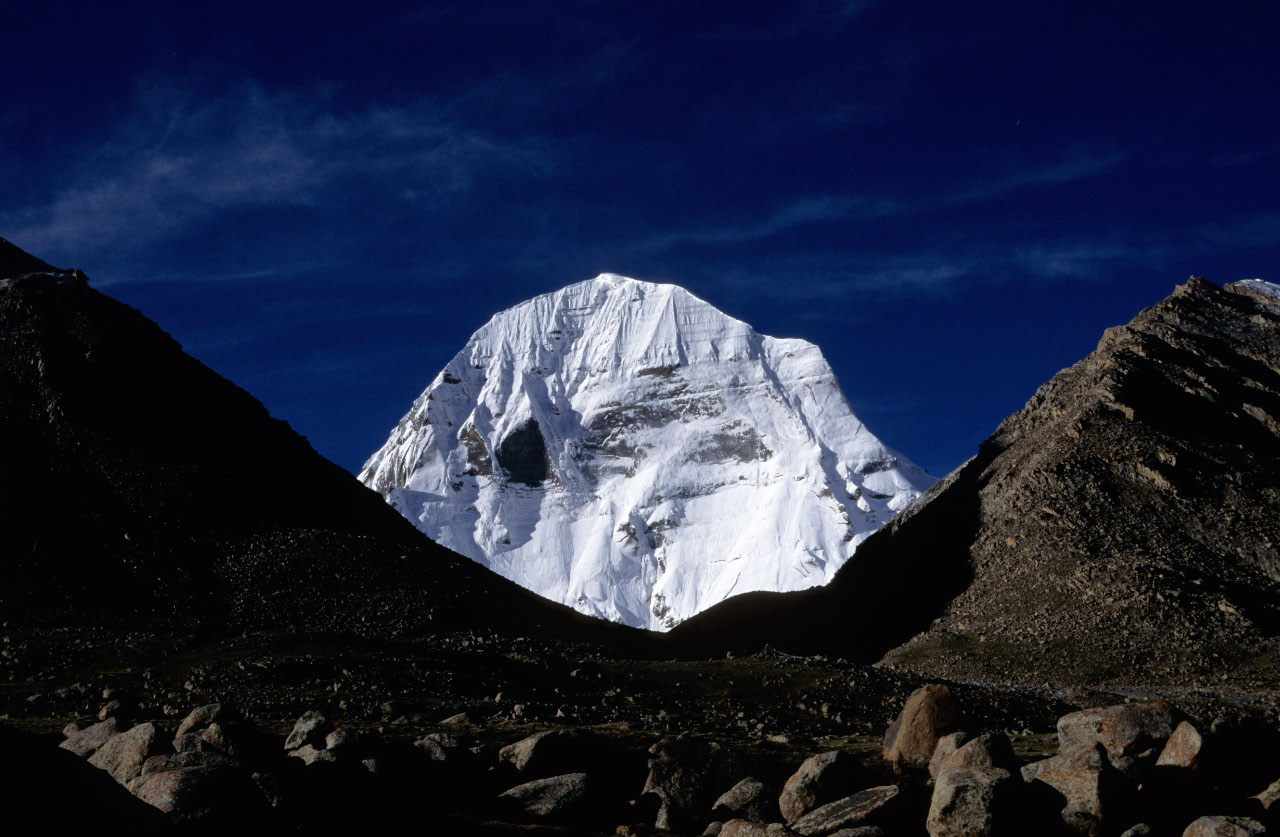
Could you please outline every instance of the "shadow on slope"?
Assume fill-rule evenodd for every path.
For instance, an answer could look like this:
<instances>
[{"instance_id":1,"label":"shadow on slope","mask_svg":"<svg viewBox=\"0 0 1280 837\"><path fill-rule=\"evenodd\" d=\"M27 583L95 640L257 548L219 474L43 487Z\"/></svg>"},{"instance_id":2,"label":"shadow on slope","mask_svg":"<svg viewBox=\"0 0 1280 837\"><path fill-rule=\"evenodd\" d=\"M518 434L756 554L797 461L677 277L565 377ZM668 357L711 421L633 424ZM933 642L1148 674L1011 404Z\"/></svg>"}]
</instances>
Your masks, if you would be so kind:
<instances>
[{"instance_id":1,"label":"shadow on slope","mask_svg":"<svg viewBox=\"0 0 1280 837\"><path fill-rule=\"evenodd\" d=\"M934 487L911 508L866 540L828 586L791 593L749 593L729 599L680 624L663 639L688 656L705 656L769 646L789 654L830 654L868 663L930 625L952 599L966 588L973 577L968 551L980 524L979 479L987 463L1000 452L992 443L985 444L974 458Z\"/></svg>"}]
</instances>

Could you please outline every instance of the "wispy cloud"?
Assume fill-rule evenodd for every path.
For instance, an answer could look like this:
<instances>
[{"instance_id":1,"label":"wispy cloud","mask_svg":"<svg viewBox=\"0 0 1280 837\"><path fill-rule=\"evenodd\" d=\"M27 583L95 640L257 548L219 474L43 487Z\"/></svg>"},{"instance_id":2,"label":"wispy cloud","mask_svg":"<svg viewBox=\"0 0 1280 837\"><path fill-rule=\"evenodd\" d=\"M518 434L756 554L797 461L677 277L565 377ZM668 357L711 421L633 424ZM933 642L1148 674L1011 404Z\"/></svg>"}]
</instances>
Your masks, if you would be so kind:
<instances>
[{"instance_id":1,"label":"wispy cloud","mask_svg":"<svg viewBox=\"0 0 1280 837\"><path fill-rule=\"evenodd\" d=\"M915 202L888 198L830 194L799 197L786 203L769 215L758 220L735 223L728 222L673 230L639 241L632 249L643 252L658 252L684 245L727 246L770 238L791 230L815 225L863 221L892 216L908 216L930 211L993 200L1023 188L1058 185L1107 173L1124 160L1124 154L1118 151L1094 152L1071 150L1047 164L1019 168L996 173L979 185L963 187ZM935 284L939 279L937 271L927 270L907 279L909 284ZM1058 263L1063 265L1067 254L1060 254ZM872 284L879 280L867 279Z\"/></svg>"},{"instance_id":2,"label":"wispy cloud","mask_svg":"<svg viewBox=\"0 0 1280 837\"><path fill-rule=\"evenodd\" d=\"M535 176L551 167L552 153L535 140L502 138L451 119L429 103L368 106L360 110L343 110L330 89L271 91L250 82L227 94L196 98L171 85L140 85L133 112L109 135L84 151L83 162L54 190L52 200L30 203L0 216L0 225L8 236L37 252L57 252L71 241L80 250L137 249L211 222L227 213L268 208L288 208L317 211L368 211L360 200L440 206L457 198L488 172L517 170Z\"/></svg>"},{"instance_id":3,"label":"wispy cloud","mask_svg":"<svg viewBox=\"0 0 1280 837\"><path fill-rule=\"evenodd\" d=\"M715 245L732 245L769 238L792 229L859 218L865 219L893 212L893 205L886 201L873 201L850 196L818 195L799 198L785 205L764 219L749 223L715 225L672 231L641 242L635 249L643 251L660 251L684 244Z\"/></svg>"},{"instance_id":4,"label":"wispy cloud","mask_svg":"<svg viewBox=\"0 0 1280 837\"><path fill-rule=\"evenodd\" d=\"M988 242L952 251L937 249L893 259L878 269L854 274L852 289L944 290L951 283L963 280L999 283L1033 280L1060 280L1069 279L1091 281L1113 276L1116 270L1124 266L1160 264L1165 258L1164 248L1158 244L1063 239L1031 245Z\"/></svg>"},{"instance_id":5,"label":"wispy cloud","mask_svg":"<svg viewBox=\"0 0 1280 837\"><path fill-rule=\"evenodd\" d=\"M1243 215L1222 221L1208 223L1201 227L1201 235L1212 244L1233 247L1272 247L1280 244L1280 213L1263 212Z\"/></svg>"},{"instance_id":6,"label":"wispy cloud","mask_svg":"<svg viewBox=\"0 0 1280 837\"><path fill-rule=\"evenodd\" d=\"M1162 263L1166 257L1162 246L1064 240L1035 246L1003 245L992 241L954 249L928 249L908 254L862 254L823 252L793 253L758 263L750 269L707 270L705 277L724 290L726 297L742 292L804 306L810 319L848 318L857 307L850 305L869 293L880 299L909 296L947 298L962 283L1077 280L1092 281L1115 275L1116 270L1137 265L1149 266ZM838 304L814 306L816 300Z\"/></svg>"},{"instance_id":7,"label":"wispy cloud","mask_svg":"<svg viewBox=\"0 0 1280 837\"><path fill-rule=\"evenodd\" d=\"M540 68L536 71L513 67L498 69L486 77L472 81L464 88L455 91L450 98L449 113L481 114L491 118L511 118L514 113L537 119L578 107L583 99L620 82L635 72L648 58L635 42L619 41L604 44L587 53L568 58L561 64Z\"/></svg>"},{"instance_id":8,"label":"wispy cloud","mask_svg":"<svg viewBox=\"0 0 1280 837\"><path fill-rule=\"evenodd\" d=\"M1072 148L1061 151L1056 159L1036 164L1011 167L1004 164L994 167L992 172L976 184L958 189L941 197L938 202L943 205L955 205L996 199L1027 188L1060 185L1106 174L1114 170L1126 160L1128 154L1117 148Z\"/></svg>"},{"instance_id":9,"label":"wispy cloud","mask_svg":"<svg viewBox=\"0 0 1280 837\"><path fill-rule=\"evenodd\" d=\"M776 43L778 39L816 34L826 37L834 37L857 20L874 5L867 0L805 0L784 5L779 5L773 13L751 23L731 22L708 31L705 35L708 39Z\"/></svg>"},{"instance_id":10,"label":"wispy cloud","mask_svg":"<svg viewBox=\"0 0 1280 837\"><path fill-rule=\"evenodd\" d=\"M1074 242L1069 241L1040 245L1013 247L1003 261L1008 269L1017 271L1028 278L1055 279L1059 278L1094 279L1111 274L1117 265L1158 265L1165 260L1165 249L1158 244L1148 245L1107 242Z\"/></svg>"},{"instance_id":11,"label":"wispy cloud","mask_svg":"<svg viewBox=\"0 0 1280 837\"><path fill-rule=\"evenodd\" d=\"M952 283L969 274L967 267L948 261L940 255L904 257L894 256L859 259L845 255L822 253L795 253L746 267L706 270L703 275L712 284L722 290L723 297L730 298L745 294L797 305L806 310L805 319L848 318L851 312L843 305L869 292L883 298L911 294L946 295ZM835 303L837 307L812 305L817 301Z\"/></svg>"}]
</instances>

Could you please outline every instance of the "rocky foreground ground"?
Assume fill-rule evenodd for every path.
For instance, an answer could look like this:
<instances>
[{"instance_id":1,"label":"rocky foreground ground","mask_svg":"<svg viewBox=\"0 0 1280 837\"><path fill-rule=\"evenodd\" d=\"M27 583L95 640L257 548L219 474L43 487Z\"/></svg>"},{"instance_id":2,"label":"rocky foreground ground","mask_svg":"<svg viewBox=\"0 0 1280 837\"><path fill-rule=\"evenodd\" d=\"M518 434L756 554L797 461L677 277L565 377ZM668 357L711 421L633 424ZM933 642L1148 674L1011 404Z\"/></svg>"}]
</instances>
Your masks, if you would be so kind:
<instances>
[{"instance_id":1,"label":"rocky foreground ground","mask_svg":"<svg viewBox=\"0 0 1280 837\"><path fill-rule=\"evenodd\" d=\"M29 758L28 786L10 784L8 809L43 823L130 823L133 831L372 833L412 830L446 834L931 834L1181 834L1202 817L1236 818L1202 823L1190 834L1261 834L1280 811L1280 730L1273 696L1197 693L1166 696L926 683L888 669L819 657L795 658L772 651L708 661L625 660L584 647L461 631L394 648L362 647L342 637L252 635L187 649L150 668L136 663L43 690L40 682L4 686L7 751ZM108 785L83 786L89 774Z\"/></svg>"}]
</instances>

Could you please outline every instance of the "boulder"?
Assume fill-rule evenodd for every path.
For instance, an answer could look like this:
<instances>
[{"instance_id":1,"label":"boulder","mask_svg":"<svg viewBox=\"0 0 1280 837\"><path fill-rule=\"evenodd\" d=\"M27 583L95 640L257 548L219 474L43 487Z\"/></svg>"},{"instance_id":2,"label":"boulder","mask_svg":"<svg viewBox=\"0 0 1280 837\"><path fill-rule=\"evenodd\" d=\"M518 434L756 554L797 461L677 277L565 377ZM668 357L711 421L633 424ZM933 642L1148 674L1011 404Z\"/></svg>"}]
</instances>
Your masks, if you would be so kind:
<instances>
[{"instance_id":1,"label":"boulder","mask_svg":"<svg viewBox=\"0 0 1280 837\"><path fill-rule=\"evenodd\" d=\"M589 780L586 773L574 773L536 780L509 789L499 794L499 800L518 813L535 820L562 819L572 815L585 804Z\"/></svg>"},{"instance_id":2,"label":"boulder","mask_svg":"<svg viewBox=\"0 0 1280 837\"><path fill-rule=\"evenodd\" d=\"M201 741L214 749L230 755L236 755L236 746L226 728L220 723L216 721L209 724L200 734ZM175 737L175 750L177 749L176 744L177 739Z\"/></svg>"},{"instance_id":3,"label":"boulder","mask_svg":"<svg viewBox=\"0 0 1280 837\"><path fill-rule=\"evenodd\" d=\"M1096 744L1089 748L1080 747L1064 750L1054 757L1028 765L1023 774L1027 781L1041 782L1051 787L1066 799L1061 816L1070 828L1089 837L1099 837L1103 832L1104 817L1108 823L1118 811L1112 811L1122 804L1127 782L1111 765L1101 744Z\"/></svg>"},{"instance_id":4,"label":"boulder","mask_svg":"<svg viewBox=\"0 0 1280 837\"><path fill-rule=\"evenodd\" d=\"M1152 701L1083 710L1060 717L1057 725L1060 749L1088 749L1097 743L1103 747L1112 766L1129 776L1136 776L1144 764L1153 762L1174 731L1175 721L1172 710L1165 701Z\"/></svg>"},{"instance_id":5,"label":"boulder","mask_svg":"<svg viewBox=\"0 0 1280 837\"><path fill-rule=\"evenodd\" d=\"M163 810L165 814L171 814L177 809L183 796L189 796L193 787L200 785L200 779L205 776L204 770L188 769L186 770L160 770L130 779L127 786L132 794L147 804Z\"/></svg>"},{"instance_id":6,"label":"boulder","mask_svg":"<svg viewBox=\"0 0 1280 837\"><path fill-rule=\"evenodd\" d=\"M414 742L413 746L423 753L433 762L448 762L455 754L461 750L461 744L457 739L446 733L431 733Z\"/></svg>"},{"instance_id":7,"label":"boulder","mask_svg":"<svg viewBox=\"0 0 1280 837\"><path fill-rule=\"evenodd\" d=\"M1196 770L1200 767L1200 756L1203 745L1203 737L1192 723L1184 720L1176 728L1161 751L1156 763L1160 767L1175 767Z\"/></svg>"},{"instance_id":8,"label":"boulder","mask_svg":"<svg viewBox=\"0 0 1280 837\"><path fill-rule=\"evenodd\" d=\"M785 822L793 822L817 806L845 797L855 785L858 760L846 753L839 751L831 751L807 758L797 770L784 784L778 803L778 808Z\"/></svg>"},{"instance_id":9,"label":"boulder","mask_svg":"<svg viewBox=\"0 0 1280 837\"><path fill-rule=\"evenodd\" d=\"M288 751L286 755L300 759L306 765L310 766L318 763L323 764L331 764L336 762L337 758L333 752L322 747L317 747L307 742L299 747Z\"/></svg>"},{"instance_id":10,"label":"boulder","mask_svg":"<svg viewBox=\"0 0 1280 837\"><path fill-rule=\"evenodd\" d=\"M941 769L968 767L977 768L991 768L1013 772L1018 769L1018 760L1013 751L1011 743L1003 732L987 732L964 744L942 763Z\"/></svg>"},{"instance_id":11,"label":"boulder","mask_svg":"<svg viewBox=\"0 0 1280 837\"><path fill-rule=\"evenodd\" d=\"M175 738L207 727L216 721L226 722L239 719L238 713L234 712L230 704L220 703L213 703L200 706L192 710L180 723L175 734Z\"/></svg>"},{"instance_id":12,"label":"boulder","mask_svg":"<svg viewBox=\"0 0 1280 837\"><path fill-rule=\"evenodd\" d=\"M125 729L117 718L110 718L104 721L92 725L73 734L57 746L87 759L109 740Z\"/></svg>"},{"instance_id":13,"label":"boulder","mask_svg":"<svg viewBox=\"0 0 1280 837\"><path fill-rule=\"evenodd\" d=\"M656 800L655 828L680 833L692 833L710 819L711 806L725 787L731 787L741 774L736 758L718 744L682 734L662 739L650 748L649 772L641 796Z\"/></svg>"},{"instance_id":14,"label":"boulder","mask_svg":"<svg viewBox=\"0 0 1280 837\"><path fill-rule=\"evenodd\" d=\"M336 759L346 759L364 755L368 748L368 743L360 733L353 730L339 729L331 732L325 737L325 751L331 753Z\"/></svg>"},{"instance_id":15,"label":"boulder","mask_svg":"<svg viewBox=\"0 0 1280 837\"><path fill-rule=\"evenodd\" d=\"M897 813L902 801L902 793L897 786L890 785L871 788L814 809L789 825L793 830L804 837L826 837L846 828L880 824Z\"/></svg>"},{"instance_id":16,"label":"boulder","mask_svg":"<svg viewBox=\"0 0 1280 837\"><path fill-rule=\"evenodd\" d=\"M938 740L928 766L930 776L936 778L948 758L970 739L968 733L963 731L957 731L941 736Z\"/></svg>"},{"instance_id":17,"label":"boulder","mask_svg":"<svg viewBox=\"0 0 1280 837\"><path fill-rule=\"evenodd\" d=\"M1183 832L1183 837L1256 837L1267 834L1267 830L1261 823L1256 820L1245 817L1231 816L1203 816L1191 823Z\"/></svg>"},{"instance_id":18,"label":"boulder","mask_svg":"<svg viewBox=\"0 0 1280 837\"><path fill-rule=\"evenodd\" d=\"M147 759L143 765L139 775L144 776L159 772L172 771L189 768L206 768L236 766L238 762L220 753L210 751L154 755Z\"/></svg>"},{"instance_id":19,"label":"boulder","mask_svg":"<svg viewBox=\"0 0 1280 837\"><path fill-rule=\"evenodd\" d=\"M307 710L297 721L284 743L284 750L295 750L309 743L317 749L323 749L325 736L332 730L332 726L324 715L316 710Z\"/></svg>"},{"instance_id":20,"label":"boulder","mask_svg":"<svg viewBox=\"0 0 1280 837\"><path fill-rule=\"evenodd\" d=\"M98 713L99 720L106 720L110 718L118 718L124 720L134 717L137 708L135 704L131 701L123 699L113 698L102 705Z\"/></svg>"},{"instance_id":21,"label":"boulder","mask_svg":"<svg viewBox=\"0 0 1280 837\"><path fill-rule=\"evenodd\" d=\"M781 823L765 823L742 818L736 818L725 822L718 833L719 837L796 837L796 833Z\"/></svg>"},{"instance_id":22,"label":"boulder","mask_svg":"<svg viewBox=\"0 0 1280 837\"><path fill-rule=\"evenodd\" d=\"M182 735L176 736L172 742L172 747L176 753L198 752L204 750L208 745L202 735L202 732L189 732Z\"/></svg>"},{"instance_id":23,"label":"boulder","mask_svg":"<svg viewBox=\"0 0 1280 837\"><path fill-rule=\"evenodd\" d=\"M126 786L136 797L163 811L179 822L200 822L237 820L254 822L269 807L267 801L248 773L232 761L216 754L189 753L171 758L162 756L149 760L146 771L128 782Z\"/></svg>"},{"instance_id":24,"label":"boulder","mask_svg":"<svg viewBox=\"0 0 1280 837\"><path fill-rule=\"evenodd\" d=\"M959 717L959 707L949 688L939 684L927 684L911 693L898 717L888 729L884 740L883 755L898 771L907 768L927 768L939 737L952 731Z\"/></svg>"},{"instance_id":25,"label":"boulder","mask_svg":"<svg viewBox=\"0 0 1280 837\"><path fill-rule=\"evenodd\" d=\"M540 732L502 748L499 752L499 760L512 765L518 772L531 777L560 775L570 772L591 770L601 758L603 751L602 741L595 734L580 729L566 728Z\"/></svg>"},{"instance_id":26,"label":"boulder","mask_svg":"<svg viewBox=\"0 0 1280 837\"><path fill-rule=\"evenodd\" d=\"M89 759L89 763L98 768L107 771L117 782L124 784L140 774L144 762L150 757L157 754L157 743L159 739L159 731L154 723L147 722L138 725L113 737L101 746Z\"/></svg>"},{"instance_id":27,"label":"boulder","mask_svg":"<svg viewBox=\"0 0 1280 837\"><path fill-rule=\"evenodd\" d=\"M1148 837L1155 832L1150 825L1145 823L1138 823L1123 832L1119 837Z\"/></svg>"},{"instance_id":28,"label":"boulder","mask_svg":"<svg viewBox=\"0 0 1280 837\"><path fill-rule=\"evenodd\" d=\"M752 777L748 777L739 782L719 797L712 806L712 815L726 821L734 819L742 819L760 822L775 822L780 814L773 796L769 793L764 783Z\"/></svg>"},{"instance_id":29,"label":"boulder","mask_svg":"<svg viewBox=\"0 0 1280 837\"><path fill-rule=\"evenodd\" d=\"M1007 770L986 766L959 766L944 768L936 778L926 824L930 837L988 837L999 829L1003 831L1017 830L1010 827L1008 805L1014 786L1011 772Z\"/></svg>"},{"instance_id":30,"label":"boulder","mask_svg":"<svg viewBox=\"0 0 1280 837\"><path fill-rule=\"evenodd\" d=\"M1280 779L1278 779L1262 791L1251 798L1257 801L1264 811L1269 811L1274 807L1280 808L1276 803L1280 801Z\"/></svg>"}]
</instances>

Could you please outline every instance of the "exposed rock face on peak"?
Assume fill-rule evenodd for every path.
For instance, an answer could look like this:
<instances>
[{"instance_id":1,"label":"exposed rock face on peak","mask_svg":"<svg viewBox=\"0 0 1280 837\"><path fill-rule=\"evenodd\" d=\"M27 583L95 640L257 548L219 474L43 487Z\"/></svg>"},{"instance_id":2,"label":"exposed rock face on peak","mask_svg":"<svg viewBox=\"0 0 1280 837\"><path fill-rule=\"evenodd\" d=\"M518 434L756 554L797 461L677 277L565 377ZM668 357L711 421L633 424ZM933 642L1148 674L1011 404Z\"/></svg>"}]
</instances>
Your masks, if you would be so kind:
<instances>
[{"instance_id":1,"label":"exposed rock face on peak","mask_svg":"<svg viewBox=\"0 0 1280 837\"><path fill-rule=\"evenodd\" d=\"M795 590L825 583L864 539L933 483L927 474L881 443L850 411L828 364L812 343L763 336L678 287L607 274L528 301L493 317L437 376L359 475L431 538L546 596L589 614L638 627L662 630L731 595L754 590Z\"/></svg>"},{"instance_id":2,"label":"exposed rock face on peak","mask_svg":"<svg viewBox=\"0 0 1280 837\"><path fill-rule=\"evenodd\" d=\"M784 637L758 626L745 633L786 647L819 647L872 654L923 630L884 659L934 676L985 681L1074 684L1275 684L1280 601L1280 287L1252 280L1222 288L1195 278L1127 325L1107 330L1094 353L1046 383L1022 410L1006 419L974 457L884 531L871 538L829 589L809 598L730 603L683 627L693 637L726 636L752 612L794 621ZM861 594L870 580L891 605L877 604ZM883 646L865 640L878 627Z\"/></svg>"}]
</instances>

